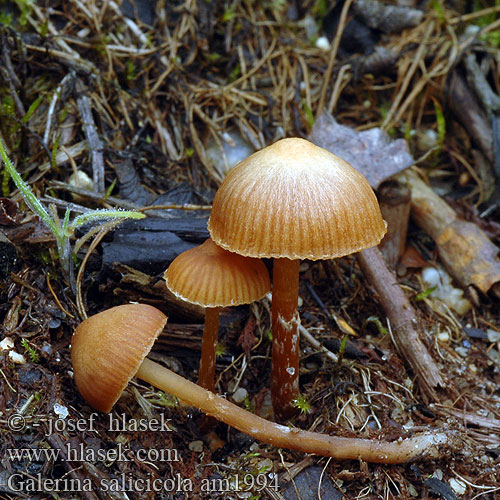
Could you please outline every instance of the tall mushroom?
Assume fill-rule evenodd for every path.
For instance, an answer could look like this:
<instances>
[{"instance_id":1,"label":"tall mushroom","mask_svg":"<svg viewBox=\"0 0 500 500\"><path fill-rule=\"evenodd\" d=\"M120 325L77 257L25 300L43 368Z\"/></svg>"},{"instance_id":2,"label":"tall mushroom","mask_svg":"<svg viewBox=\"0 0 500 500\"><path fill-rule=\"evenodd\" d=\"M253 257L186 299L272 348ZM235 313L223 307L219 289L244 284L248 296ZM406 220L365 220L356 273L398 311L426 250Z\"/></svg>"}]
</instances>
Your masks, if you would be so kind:
<instances>
[{"instance_id":1,"label":"tall mushroom","mask_svg":"<svg viewBox=\"0 0 500 500\"><path fill-rule=\"evenodd\" d=\"M164 275L166 284L170 291L183 300L205 307L205 324L202 345L202 353L200 365L198 383L203 387L214 392L216 346L218 337L219 310L224 307L250 303L260 299L270 290L270 279L267 269L261 260L242 256L228 251L216 245L211 239L207 239L203 244L182 253L172 262Z\"/></svg>"},{"instance_id":2,"label":"tall mushroom","mask_svg":"<svg viewBox=\"0 0 500 500\"><path fill-rule=\"evenodd\" d=\"M271 388L273 406L276 418L283 421L294 413L293 402L299 394L298 378L299 368L299 338L297 327L300 320L297 312L300 259L316 260L340 257L377 245L387 230L375 194L364 176L339 157L303 139L291 138L281 140L255 153L239 164L228 174L216 193L208 226L212 238L216 244L230 251L251 257L274 258L272 321L273 342Z\"/></svg>"},{"instance_id":3,"label":"tall mushroom","mask_svg":"<svg viewBox=\"0 0 500 500\"><path fill-rule=\"evenodd\" d=\"M92 407L100 411L109 413L130 380L135 376L195 407L223 422L263 442L277 446L340 459L352 459L383 463L399 463L439 456L443 452L443 448L455 445L453 436L443 432L416 436L391 442L362 439L337 437L291 428L268 421L249 412L176 374L164 367L146 358L157 337L163 329L167 319L163 313L152 306L141 304L127 304L103 311L84 320L76 329L72 338L71 355L75 382L82 395Z\"/></svg>"}]
</instances>

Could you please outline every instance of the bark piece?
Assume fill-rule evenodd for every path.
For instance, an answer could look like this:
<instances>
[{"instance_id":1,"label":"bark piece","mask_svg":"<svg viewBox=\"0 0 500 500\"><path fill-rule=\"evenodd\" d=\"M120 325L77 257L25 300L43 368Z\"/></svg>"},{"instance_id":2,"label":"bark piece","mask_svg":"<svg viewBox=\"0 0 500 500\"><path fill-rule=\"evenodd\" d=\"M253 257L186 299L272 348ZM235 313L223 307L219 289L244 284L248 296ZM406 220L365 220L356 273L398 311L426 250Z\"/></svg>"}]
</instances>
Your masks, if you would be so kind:
<instances>
[{"instance_id":1,"label":"bark piece","mask_svg":"<svg viewBox=\"0 0 500 500\"><path fill-rule=\"evenodd\" d=\"M192 320L204 321L205 309L199 306L182 301L173 295L167 288L163 279L159 279L120 263L116 263L113 268L117 276L120 276L120 281L117 287L113 291L116 295L132 301L143 301L147 297L147 302L166 310L171 317L194 321Z\"/></svg>"},{"instance_id":2,"label":"bark piece","mask_svg":"<svg viewBox=\"0 0 500 500\"><path fill-rule=\"evenodd\" d=\"M385 260L393 270L406 249L406 241L410 211L410 204L411 196L409 188L405 185L396 181L388 181L381 184L378 194L379 202L383 218L387 221L388 228L387 232L379 246Z\"/></svg>"},{"instance_id":3,"label":"bark piece","mask_svg":"<svg viewBox=\"0 0 500 500\"><path fill-rule=\"evenodd\" d=\"M135 224L136 221L125 221L114 233L112 242L103 243L103 269L112 268L114 264L118 262L150 274L156 274L163 273L170 263L174 259L181 253L196 246L210 236L206 227L207 219L194 217L189 214L184 217L169 219L151 217L137 220L140 224Z\"/></svg>"},{"instance_id":4,"label":"bark piece","mask_svg":"<svg viewBox=\"0 0 500 500\"><path fill-rule=\"evenodd\" d=\"M380 251L375 247L362 251L357 255L359 264L363 272L375 290L391 324L393 339L398 349L410 365L416 374L423 389L433 399L437 398L434 389L439 386L443 386L443 380L435 363L422 341L418 332L419 324L414 309L398 284L394 275L387 267Z\"/></svg>"},{"instance_id":5,"label":"bark piece","mask_svg":"<svg viewBox=\"0 0 500 500\"><path fill-rule=\"evenodd\" d=\"M57 450L62 463L67 470L66 475L73 479L79 484L84 485L91 477L80 465L78 462L68 459L68 450L70 449L77 450L80 444L86 445L80 441L79 443L75 443L75 439L72 444L70 440L64 440L59 434L53 433L46 438L52 448ZM84 500L97 500L100 498L92 491L86 491L84 487L81 490L81 498ZM94 479L93 483L96 484Z\"/></svg>"}]
</instances>

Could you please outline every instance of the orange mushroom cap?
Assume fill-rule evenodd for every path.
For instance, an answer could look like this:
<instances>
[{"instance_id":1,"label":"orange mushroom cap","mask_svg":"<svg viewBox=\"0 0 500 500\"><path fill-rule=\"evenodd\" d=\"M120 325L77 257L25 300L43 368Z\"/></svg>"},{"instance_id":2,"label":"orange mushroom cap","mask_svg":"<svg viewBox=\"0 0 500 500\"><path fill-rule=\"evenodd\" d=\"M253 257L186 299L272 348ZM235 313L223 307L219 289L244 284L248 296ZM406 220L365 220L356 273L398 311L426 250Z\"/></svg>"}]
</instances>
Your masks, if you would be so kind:
<instances>
[{"instance_id":1,"label":"orange mushroom cap","mask_svg":"<svg viewBox=\"0 0 500 500\"><path fill-rule=\"evenodd\" d=\"M281 140L255 153L237 165L227 176L216 193L208 226L211 236L215 243L230 251L246 256L259 257L320 260L344 256L377 245L387 230L375 194L364 176L348 163L328 151L300 138L292 138Z\"/></svg>"},{"instance_id":2,"label":"orange mushroom cap","mask_svg":"<svg viewBox=\"0 0 500 500\"><path fill-rule=\"evenodd\" d=\"M84 320L73 333L71 355L75 382L82 396L95 409L105 412L109 412L129 382L134 376L167 322L167 317L155 307L144 304L125 304L103 311Z\"/></svg>"},{"instance_id":3,"label":"orange mushroom cap","mask_svg":"<svg viewBox=\"0 0 500 500\"><path fill-rule=\"evenodd\" d=\"M264 264L260 259L245 257L228 251L216 245L211 239L207 239L203 244L182 253L171 263L164 276L168 287L172 293L183 300L206 307L223 307L250 303L262 298L271 289L269 274Z\"/></svg>"}]
</instances>

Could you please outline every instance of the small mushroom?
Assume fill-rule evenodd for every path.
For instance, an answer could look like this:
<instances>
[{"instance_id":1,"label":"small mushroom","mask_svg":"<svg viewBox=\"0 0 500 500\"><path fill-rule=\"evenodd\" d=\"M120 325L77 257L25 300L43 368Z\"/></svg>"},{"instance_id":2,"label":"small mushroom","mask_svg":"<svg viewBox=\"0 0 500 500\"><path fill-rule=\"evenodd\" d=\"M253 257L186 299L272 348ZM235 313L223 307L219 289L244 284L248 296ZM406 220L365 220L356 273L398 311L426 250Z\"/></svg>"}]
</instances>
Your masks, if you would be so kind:
<instances>
[{"instance_id":1,"label":"small mushroom","mask_svg":"<svg viewBox=\"0 0 500 500\"><path fill-rule=\"evenodd\" d=\"M260 299L271 290L270 280L268 272L263 262L259 259L245 257L225 250L215 244L211 239L207 239L203 244L182 253L172 262L164 275L167 286L172 293L183 300L205 307L205 324L202 345L202 353L200 365L198 383L203 387L213 392L215 388L215 376L216 348L218 337L219 311L224 307L250 303Z\"/></svg>"},{"instance_id":2,"label":"small mushroom","mask_svg":"<svg viewBox=\"0 0 500 500\"><path fill-rule=\"evenodd\" d=\"M291 138L281 140L255 153L239 164L228 174L216 193L208 226L212 238L216 244L228 250L245 256L274 258L274 267L272 301L272 326L273 340L271 386L272 400L276 419L283 421L294 413L293 402L299 394L299 338L297 327L300 321L297 310L300 259L320 260L344 256L378 244L386 232L386 225L382 218L375 194L364 176L341 158L303 139Z\"/></svg>"},{"instance_id":3,"label":"small mushroom","mask_svg":"<svg viewBox=\"0 0 500 500\"><path fill-rule=\"evenodd\" d=\"M209 415L263 442L276 446L339 459L352 459L381 463L402 463L414 460L438 457L448 447L454 444L451 436L444 432L422 435L391 442L387 442L364 439L335 437L280 425L266 420L189 381L166 368L146 358L155 340L163 329L167 319L163 313L152 306L140 304L127 304L108 309L84 320L76 329L72 338L71 354L75 382L82 395L92 407L100 411L109 412L130 380L135 376L195 407Z\"/></svg>"}]
</instances>

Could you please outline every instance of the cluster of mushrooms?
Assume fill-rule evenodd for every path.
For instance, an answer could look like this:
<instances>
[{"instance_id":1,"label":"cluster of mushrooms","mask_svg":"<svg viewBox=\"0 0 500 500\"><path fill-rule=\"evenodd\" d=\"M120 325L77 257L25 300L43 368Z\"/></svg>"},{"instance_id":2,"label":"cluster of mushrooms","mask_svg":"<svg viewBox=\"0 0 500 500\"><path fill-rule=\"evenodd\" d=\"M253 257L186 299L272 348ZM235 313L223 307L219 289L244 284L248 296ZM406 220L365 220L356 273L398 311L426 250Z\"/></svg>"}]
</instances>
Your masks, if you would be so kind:
<instances>
[{"instance_id":1,"label":"cluster of mushrooms","mask_svg":"<svg viewBox=\"0 0 500 500\"><path fill-rule=\"evenodd\" d=\"M261 258L273 258L272 319L273 348L272 353L271 396L276 420L283 422L295 412L294 402L299 394L299 318L297 310L300 260L330 259L354 253L379 243L386 231L375 194L362 174L337 156L303 139L293 138L281 140L255 153L239 164L228 174L215 196L208 225L211 237L201 245L177 256L165 273L166 285L178 297L206 308L205 326L198 385L146 358L168 318L156 308L143 304L128 304L108 309L83 321L73 335L71 352L75 382L82 396L97 410L109 412L132 377L136 376L213 417L263 442L277 446L340 459L359 459L370 462L399 463L439 455L439 447L448 443L447 433L426 434L391 442L337 437L298 429L266 420L214 394L215 362L219 312L222 307L248 303L261 299L271 288L268 272Z\"/></svg>"}]
</instances>

